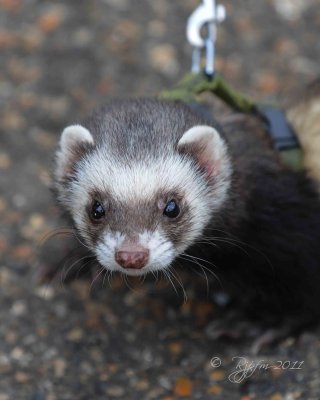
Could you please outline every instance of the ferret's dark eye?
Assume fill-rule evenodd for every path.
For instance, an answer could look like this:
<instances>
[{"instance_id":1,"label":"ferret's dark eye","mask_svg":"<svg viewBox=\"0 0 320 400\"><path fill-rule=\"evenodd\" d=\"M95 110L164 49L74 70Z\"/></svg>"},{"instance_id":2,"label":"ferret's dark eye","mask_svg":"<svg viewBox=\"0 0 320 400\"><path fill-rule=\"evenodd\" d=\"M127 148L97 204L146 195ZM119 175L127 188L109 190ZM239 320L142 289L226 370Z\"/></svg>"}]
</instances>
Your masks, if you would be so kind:
<instances>
[{"instance_id":1,"label":"ferret's dark eye","mask_svg":"<svg viewBox=\"0 0 320 400\"><path fill-rule=\"evenodd\" d=\"M91 212L91 217L95 220L99 220L105 216L105 211L102 205L97 201L95 201L92 207Z\"/></svg>"},{"instance_id":2,"label":"ferret's dark eye","mask_svg":"<svg viewBox=\"0 0 320 400\"><path fill-rule=\"evenodd\" d=\"M180 209L178 205L175 200L170 200L166 205L163 214L170 218L176 218L180 213Z\"/></svg>"}]
</instances>

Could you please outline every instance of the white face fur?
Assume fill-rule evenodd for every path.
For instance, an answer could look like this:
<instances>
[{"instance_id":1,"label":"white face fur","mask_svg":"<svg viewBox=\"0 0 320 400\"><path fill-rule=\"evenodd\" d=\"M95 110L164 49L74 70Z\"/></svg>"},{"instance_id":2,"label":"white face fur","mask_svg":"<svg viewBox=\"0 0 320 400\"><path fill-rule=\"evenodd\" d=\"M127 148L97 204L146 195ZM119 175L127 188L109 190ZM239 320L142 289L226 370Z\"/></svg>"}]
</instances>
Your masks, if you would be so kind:
<instances>
[{"instance_id":1,"label":"white face fur","mask_svg":"<svg viewBox=\"0 0 320 400\"><path fill-rule=\"evenodd\" d=\"M225 143L214 128L207 126L195 126L183 134L175 150L160 157L147 157L143 160L128 164L125 157L116 159L110 155L106 146L100 145L96 147L93 137L87 129L79 125L73 125L64 130L61 137L55 174L56 184L61 202L71 215L78 231L88 247L92 250L100 264L109 270L122 272L131 275L139 275L168 268L176 257L183 252L200 237L204 229L225 201L231 178L231 169Z\"/></svg>"}]
</instances>

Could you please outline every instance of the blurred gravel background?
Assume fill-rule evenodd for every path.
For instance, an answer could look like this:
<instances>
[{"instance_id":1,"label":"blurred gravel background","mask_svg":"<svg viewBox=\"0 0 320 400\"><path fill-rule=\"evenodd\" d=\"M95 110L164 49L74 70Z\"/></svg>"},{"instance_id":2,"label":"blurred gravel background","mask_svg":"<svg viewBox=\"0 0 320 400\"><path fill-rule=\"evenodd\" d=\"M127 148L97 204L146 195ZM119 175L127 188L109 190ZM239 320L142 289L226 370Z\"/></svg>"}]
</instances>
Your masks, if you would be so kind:
<instances>
[{"instance_id":1,"label":"blurred gravel background","mask_svg":"<svg viewBox=\"0 0 320 400\"><path fill-rule=\"evenodd\" d=\"M210 334L210 325L215 318L216 307L213 302L197 294L197 288L186 279L188 302L184 304L182 293L178 297L165 282L148 282L131 290L118 278L113 279L112 288L100 281L90 289L91 280L77 280L68 285L36 286L35 274L38 264L33 259L37 243L50 231L65 224L60 220L49 190L51 160L56 143L63 127L84 117L92 108L102 104L107 96L153 95L175 83L189 67L191 51L185 40L185 23L187 17L199 2L195 0L71 0L67 1L25 0L0 0L0 46L1 58L0 81L0 311L0 400L175 399L221 399L320 400L319 362L320 350L318 332L306 333L297 341L291 338L255 357L250 352L250 341L216 341ZM293 96L304 85L319 75L320 47L320 0L224 0L229 19L219 29L218 68L233 85L259 99L272 100ZM235 367L233 356L244 356L253 361L304 361L301 370L261 370L239 383L231 383L228 377ZM63 256L64 238L58 247L47 247L46 262L58 262ZM211 357L221 357L221 368L213 368L210 364ZM70 256L66 263L66 269L77 259Z\"/></svg>"}]
</instances>

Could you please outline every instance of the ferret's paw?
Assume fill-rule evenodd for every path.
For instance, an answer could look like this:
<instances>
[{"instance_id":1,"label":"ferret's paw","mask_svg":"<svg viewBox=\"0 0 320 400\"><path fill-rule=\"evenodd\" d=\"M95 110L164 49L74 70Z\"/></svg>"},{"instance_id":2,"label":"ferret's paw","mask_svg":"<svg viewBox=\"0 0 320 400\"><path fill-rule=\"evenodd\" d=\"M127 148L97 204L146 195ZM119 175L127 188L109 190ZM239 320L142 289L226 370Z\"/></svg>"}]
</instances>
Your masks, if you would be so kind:
<instances>
[{"instance_id":1,"label":"ferret's paw","mask_svg":"<svg viewBox=\"0 0 320 400\"><path fill-rule=\"evenodd\" d=\"M244 340L248 339L252 340L261 334L261 331L257 325L249 321L237 310L230 310L226 312L214 321L209 324L206 329L206 333L209 338L215 340L223 339L232 340Z\"/></svg>"},{"instance_id":2,"label":"ferret's paw","mask_svg":"<svg viewBox=\"0 0 320 400\"><path fill-rule=\"evenodd\" d=\"M266 348L273 346L286 339L292 335L291 327L282 327L276 328L271 328L262 333L253 342L251 348L251 352L253 355L257 355Z\"/></svg>"},{"instance_id":3,"label":"ferret's paw","mask_svg":"<svg viewBox=\"0 0 320 400\"><path fill-rule=\"evenodd\" d=\"M267 321L250 320L238 310L230 310L227 312L226 311L213 321L206 326L206 335L213 340L221 340L221 339L251 342L250 348L252 355L257 355L267 348L278 344L288 338L297 339L302 332L310 328L311 328L310 321L297 318L286 319L276 321L271 319Z\"/></svg>"},{"instance_id":4,"label":"ferret's paw","mask_svg":"<svg viewBox=\"0 0 320 400\"><path fill-rule=\"evenodd\" d=\"M313 318L308 318L304 319L291 317L272 327L265 329L261 333L260 335L255 338L251 347L251 352L256 355L260 353L264 349L268 347L276 345L285 340L291 338L295 341L299 340L302 333L307 331L311 331L317 326L317 322Z\"/></svg>"}]
</instances>

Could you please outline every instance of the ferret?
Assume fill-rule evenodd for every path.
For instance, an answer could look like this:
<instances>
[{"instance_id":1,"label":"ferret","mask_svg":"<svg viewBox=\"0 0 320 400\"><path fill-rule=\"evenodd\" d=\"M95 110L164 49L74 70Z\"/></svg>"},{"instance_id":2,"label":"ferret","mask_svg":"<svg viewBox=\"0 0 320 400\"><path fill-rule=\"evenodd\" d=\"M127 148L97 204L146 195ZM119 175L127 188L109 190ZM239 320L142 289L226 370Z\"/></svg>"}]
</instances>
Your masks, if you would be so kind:
<instances>
[{"instance_id":1,"label":"ferret","mask_svg":"<svg viewBox=\"0 0 320 400\"><path fill-rule=\"evenodd\" d=\"M82 123L69 126L63 130L57 152L54 173L54 185L60 205L71 217L76 230L84 243L94 254L98 263L107 270L134 276L138 276L174 268L175 260L189 257L212 271L223 287L236 294L239 304L246 297L246 307L257 316L265 309L278 316L290 316L311 320L318 318L320 313L320 199L314 184L303 172L294 172L282 162L278 153L274 151L263 123L257 117L238 114L222 119L210 117L181 102L152 99L112 100Z\"/></svg>"}]
</instances>

